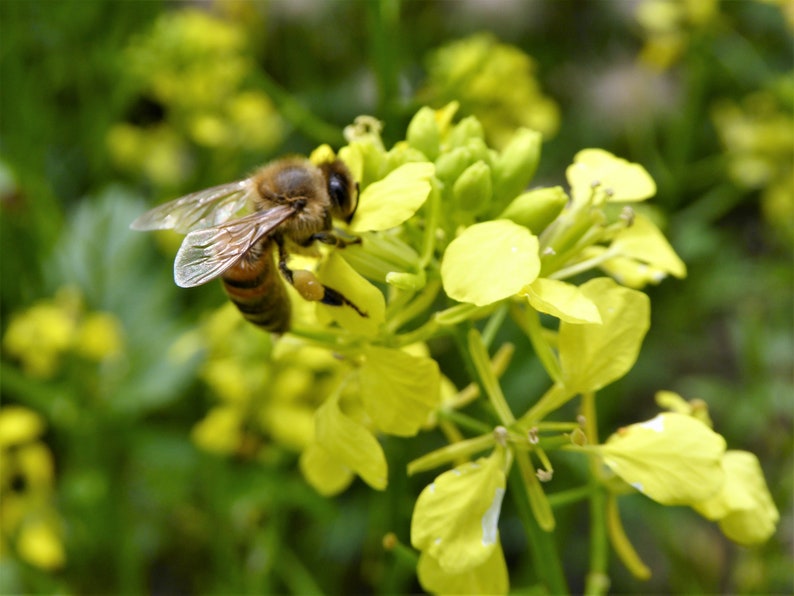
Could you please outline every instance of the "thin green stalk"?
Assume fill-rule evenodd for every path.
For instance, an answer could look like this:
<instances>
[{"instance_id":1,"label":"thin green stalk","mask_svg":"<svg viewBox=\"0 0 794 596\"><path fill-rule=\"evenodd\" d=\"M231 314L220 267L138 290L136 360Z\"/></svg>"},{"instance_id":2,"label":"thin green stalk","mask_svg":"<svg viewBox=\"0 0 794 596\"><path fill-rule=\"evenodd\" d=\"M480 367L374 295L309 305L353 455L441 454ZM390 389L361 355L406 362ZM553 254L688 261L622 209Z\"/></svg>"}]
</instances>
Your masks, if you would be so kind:
<instances>
[{"instance_id":1,"label":"thin green stalk","mask_svg":"<svg viewBox=\"0 0 794 596\"><path fill-rule=\"evenodd\" d=\"M512 303L510 309L512 318L521 329L528 337L538 358L546 371L555 382L559 382L562 377L560 366L556 355L548 343L543 336L543 328L541 325L538 312L532 307L527 305L523 307L516 303Z\"/></svg>"},{"instance_id":2,"label":"thin green stalk","mask_svg":"<svg viewBox=\"0 0 794 596\"><path fill-rule=\"evenodd\" d=\"M399 96L399 76L397 60L401 53L398 46L399 34L399 20L400 4L399 0L367 0L370 37L370 54L374 60L373 66L379 93L379 113L387 121L392 121L397 111Z\"/></svg>"},{"instance_id":3,"label":"thin green stalk","mask_svg":"<svg viewBox=\"0 0 794 596\"><path fill-rule=\"evenodd\" d=\"M296 128L320 144L327 143L333 146L338 146L344 143L344 137L341 129L317 117L313 112L303 105L292 95L264 72L261 72L261 83L264 90L275 104L280 114Z\"/></svg>"},{"instance_id":4,"label":"thin green stalk","mask_svg":"<svg viewBox=\"0 0 794 596\"><path fill-rule=\"evenodd\" d=\"M508 427L516 420L505 398L498 380L494 372L482 337L476 329L472 328L468 332L467 343L470 357L484 391L497 414L501 423Z\"/></svg>"},{"instance_id":5,"label":"thin green stalk","mask_svg":"<svg viewBox=\"0 0 794 596\"><path fill-rule=\"evenodd\" d=\"M609 587L608 564L609 547L607 529L605 493L603 487L598 484L600 462L595 454L588 454L592 487L589 504L590 518L590 554L589 569L586 580L585 594L589 596L599 596L605 593ZM595 395L592 391L582 395L582 414L585 420L585 433L590 445L598 445L597 420L597 414L595 404Z\"/></svg>"},{"instance_id":6,"label":"thin green stalk","mask_svg":"<svg viewBox=\"0 0 794 596\"><path fill-rule=\"evenodd\" d=\"M509 491L512 497L527 536L535 569L539 579L544 585L548 594L563 595L569 593L553 534L543 531L538 524L532 512L529 501L520 472L516 465L508 477Z\"/></svg>"}]
</instances>

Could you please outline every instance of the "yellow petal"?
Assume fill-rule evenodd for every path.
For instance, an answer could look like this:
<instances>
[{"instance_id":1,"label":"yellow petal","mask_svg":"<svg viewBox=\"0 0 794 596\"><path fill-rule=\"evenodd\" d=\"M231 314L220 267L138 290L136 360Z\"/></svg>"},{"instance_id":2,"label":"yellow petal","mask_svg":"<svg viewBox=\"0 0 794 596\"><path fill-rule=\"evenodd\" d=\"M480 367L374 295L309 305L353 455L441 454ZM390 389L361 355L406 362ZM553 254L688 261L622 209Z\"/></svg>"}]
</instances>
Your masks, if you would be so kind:
<instances>
[{"instance_id":1,"label":"yellow petal","mask_svg":"<svg viewBox=\"0 0 794 596\"><path fill-rule=\"evenodd\" d=\"M299 462L301 472L312 487L323 496L329 497L340 493L348 487L354 478L353 472L319 444L313 442L302 452Z\"/></svg>"},{"instance_id":2,"label":"yellow petal","mask_svg":"<svg viewBox=\"0 0 794 596\"><path fill-rule=\"evenodd\" d=\"M376 438L367 428L345 415L341 410L336 397L331 397L317 411L315 417L316 440L318 444L340 464L350 469L360 476L370 487L383 491L387 484L387 463L382 449Z\"/></svg>"},{"instance_id":3,"label":"yellow petal","mask_svg":"<svg viewBox=\"0 0 794 596\"><path fill-rule=\"evenodd\" d=\"M622 256L636 259L666 273L682 278L686 276L686 267L684 263L675 252L667 240L651 220L640 214L635 214L632 225L621 231L615 238L610 248L618 252Z\"/></svg>"},{"instance_id":4,"label":"yellow petal","mask_svg":"<svg viewBox=\"0 0 794 596\"><path fill-rule=\"evenodd\" d=\"M485 594L492 595L507 594L509 590L509 578L503 551L498 542L489 557L481 564L458 573L451 573L444 570L435 558L425 551L420 556L417 571L419 582L425 590L434 594L462 595L466 594L479 595Z\"/></svg>"},{"instance_id":5,"label":"yellow petal","mask_svg":"<svg viewBox=\"0 0 794 596\"><path fill-rule=\"evenodd\" d=\"M365 409L380 431L390 434L401 436L414 436L427 420L429 415L440 404L440 372L437 364L432 358L412 355L400 350L373 346L367 346L364 350L365 361L359 371L362 398Z\"/></svg>"},{"instance_id":6,"label":"yellow petal","mask_svg":"<svg viewBox=\"0 0 794 596\"><path fill-rule=\"evenodd\" d=\"M334 252L323 262L318 272L318 277L322 283L340 293L361 311L361 314L348 305L340 306L331 306L318 303L318 307L328 316L340 324L343 328L367 336L374 336L385 319L385 299L381 291L353 269L341 256Z\"/></svg>"},{"instance_id":7,"label":"yellow petal","mask_svg":"<svg viewBox=\"0 0 794 596\"><path fill-rule=\"evenodd\" d=\"M441 266L441 271L443 286L449 297L459 301L484 306L517 294L522 288L536 279L540 269L540 260L538 254L538 239L524 227L507 220L495 220L472 225L451 242L444 254Z\"/></svg>"},{"instance_id":8,"label":"yellow petal","mask_svg":"<svg viewBox=\"0 0 794 596\"><path fill-rule=\"evenodd\" d=\"M650 498L665 505L693 505L713 496L722 488L725 477L722 467L722 458L725 451L725 439L701 422L689 416L673 413L663 413L646 422L630 425L613 434L599 449L605 463L622 479Z\"/></svg>"},{"instance_id":9,"label":"yellow petal","mask_svg":"<svg viewBox=\"0 0 794 596\"><path fill-rule=\"evenodd\" d=\"M765 542L775 532L779 517L779 513L769 493L759 461L754 454L744 451L727 451L721 463L726 475L726 481L717 495L692 507L707 519L718 521L721 529L728 538L740 544L748 546Z\"/></svg>"},{"instance_id":10,"label":"yellow petal","mask_svg":"<svg viewBox=\"0 0 794 596\"><path fill-rule=\"evenodd\" d=\"M579 288L583 295L596 305L602 322L580 324L561 321L558 335L560 360L565 388L575 392L595 391L625 375L636 362L643 339L650 325L650 307L648 297L643 293L619 286L610 278L596 278L585 283Z\"/></svg>"},{"instance_id":11,"label":"yellow petal","mask_svg":"<svg viewBox=\"0 0 794 596\"><path fill-rule=\"evenodd\" d=\"M645 200L655 194L657 185L642 166L617 157L606 151L599 149L585 149L576 154L573 164L567 168L566 175L575 201L584 201L592 194L594 185L598 186L598 192L608 191L608 200L613 202Z\"/></svg>"},{"instance_id":12,"label":"yellow petal","mask_svg":"<svg viewBox=\"0 0 794 596\"><path fill-rule=\"evenodd\" d=\"M351 223L351 228L354 232L375 231L385 230L400 225L414 215L427 199L431 189L430 179L434 173L434 165L428 162L415 162L402 165L377 182L367 186L361 194L355 216Z\"/></svg>"},{"instance_id":13,"label":"yellow petal","mask_svg":"<svg viewBox=\"0 0 794 596\"><path fill-rule=\"evenodd\" d=\"M498 532L497 525L501 504L505 489L504 459L503 452L498 449L489 457L465 464L442 474L422 491L415 505L411 526L411 542L414 547L425 552L435 559L442 570L447 573L457 574L481 565L492 556L493 552L498 546Z\"/></svg>"},{"instance_id":14,"label":"yellow petal","mask_svg":"<svg viewBox=\"0 0 794 596\"><path fill-rule=\"evenodd\" d=\"M594 303L584 295L577 286L560 281L544 278L538 278L525 289L525 293L530 303L536 310L552 315L570 323L601 323L601 318L598 309Z\"/></svg>"}]
</instances>

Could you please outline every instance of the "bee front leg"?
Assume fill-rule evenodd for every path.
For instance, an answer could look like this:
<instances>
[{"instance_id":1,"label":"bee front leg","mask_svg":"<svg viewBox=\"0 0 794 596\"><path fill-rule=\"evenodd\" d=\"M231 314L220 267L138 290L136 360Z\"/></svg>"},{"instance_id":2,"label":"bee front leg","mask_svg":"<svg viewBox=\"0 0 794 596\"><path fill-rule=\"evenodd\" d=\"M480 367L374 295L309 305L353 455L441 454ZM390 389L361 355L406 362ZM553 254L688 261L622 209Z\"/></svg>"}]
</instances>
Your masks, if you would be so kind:
<instances>
[{"instance_id":1,"label":"bee front leg","mask_svg":"<svg viewBox=\"0 0 794 596\"><path fill-rule=\"evenodd\" d=\"M337 231L330 230L318 232L308 237L304 245L307 246L316 241L339 248L343 248L352 244L362 244L362 238L355 236L351 236L347 238L342 238Z\"/></svg>"},{"instance_id":2,"label":"bee front leg","mask_svg":"<svg viewBox=\"0 0 794 596\"><path fill-rule=\"evenodd\" d=\"M306 301L319 302L331 306L342 306L346 305L350 307L363 317L369 316L339 292L322 284L313 272L306 270L291 270L287 264L288 255L283 245L283 239L278 238L277 242L279 257L279 269L283 276L299 293Z\"/></svg>"}]
</instances>

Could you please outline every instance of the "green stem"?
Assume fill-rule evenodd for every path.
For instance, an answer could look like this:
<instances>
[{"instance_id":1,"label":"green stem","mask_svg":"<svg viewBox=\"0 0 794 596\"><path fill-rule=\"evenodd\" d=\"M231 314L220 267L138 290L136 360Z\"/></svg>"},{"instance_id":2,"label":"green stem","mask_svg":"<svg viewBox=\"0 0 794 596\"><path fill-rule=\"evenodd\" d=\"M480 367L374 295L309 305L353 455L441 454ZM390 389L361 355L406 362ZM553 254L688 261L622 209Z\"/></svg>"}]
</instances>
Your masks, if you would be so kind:
<instances>
[{"instance_id":1,"label":"green stem","mask_svg":"<svg viewBox=\"0 0 794 596\"><path fill-rule=\"evenodd\" d=\"M541 324L538 312L532 307L528 305L523 307L516 303L512 303L510 312L513 319L519 327L529 338L535 352L544 368L551 378L556 382L561 382L562 374L559 362L556 355L549 344L544 337L544 330Z\"/></svg>"},{"instance_id":2,"label":"green stem","mask_svg":"<svg viewBox=\"0 0 794 596\"><path fill-rule=\"evenodd\" d=\"M374 62L373 66L378 86L380 116L387 121L393 121L396 115L399 97L399 75L397 62L400 52L398 47L399 33L399 17L400 5L399 0L367 0L370 37L370 54L373 58Z\"/></svg>"},{"instance_id":3,"label":"green stem","mask_svg":"<svg viewBox=\"0 0 794 596\"><path fill-rule=\"evenodd\" d=\"M273 101L278 109L279 113L296 128L318 143L327 143L333 146L338 146L344 143L344 137L341 129L320 119L310 110L304 106L287 91L265 73L261 71L261 83L264 90Z\"/></svg>"},{"instance_id":4,"label":"green stem","mask_svg":"<svg viewBox=\"0 0 794 596\"><path fill-rule=\"evenodd\" d=\"M476 329L472 328L468 332L467 342L469 353L480 382L501 423L508 427L516 420L505 398L498 380L494 372L482 337Z\"/></svg>"},{"instance_id":5,"label":"green stem","mask_svg":"<svg viewBox=\"0 0 794 596\"><path fill-rule=\"evenodd\" d=\"M543 531L538 524L532 512L526 490L518 467L514 466L508 478L509 490L514 502L528 539L535 569L539 579L544 585L546 592L550 594L561 595L569 593L556 545L553 538L553 534Z\"/></svg>"},{"instance_id":6,"label":"green stem","mask_svg":"<svg viewBox=\"0 0 794 596\"><path fill-rule=\"evenodd\" d=\"M559 408L572 398L574 394L560 383L555 383L526 414L519 419L517 426L522 429L527 429L539 423L546 415Z\"/></svg>"},{"instance_id":7,"label":"green stem","mask_svg":"<svg viewBox=\"0 0 794 596\"><path fill-rule=\"evenodd\" d=\"M589 458L590 475L592 486L589 505L590 517L590 556L589 569L586 580L585 594L589 596L599 596L607 591L609 584L608 567L608 544L605 491L598 481L600 473L600 462L598 456L590 453ZM590 445L598 445L597 420L597 414L595 404L595 395L592 391L582 395L582 414L585 419L585 432Z\"/></svg>"}]
</instances>

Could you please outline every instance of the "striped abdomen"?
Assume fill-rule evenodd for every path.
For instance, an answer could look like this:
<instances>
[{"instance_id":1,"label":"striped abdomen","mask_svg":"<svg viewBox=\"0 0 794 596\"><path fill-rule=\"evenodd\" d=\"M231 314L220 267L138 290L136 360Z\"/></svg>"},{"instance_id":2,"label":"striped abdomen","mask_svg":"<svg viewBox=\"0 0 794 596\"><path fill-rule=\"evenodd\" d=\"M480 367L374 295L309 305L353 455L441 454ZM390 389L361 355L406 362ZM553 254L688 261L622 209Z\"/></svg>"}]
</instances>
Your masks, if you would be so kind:
<instances>
[{"instance_id":1,"label":"striped abdomen","mask_svg":"<svg viewBox=\"0 0 794 596\"><path fill-rule=\"evenodd\" d=\"M273 253L274 242L266 237L257 245L251 248L239 262L225 272L222 277L224 288L228 296L248 321L268 331L276 333L285 333L290 327L290 300L284 283L274 262Z\"/></svg>"}]
</instances>

